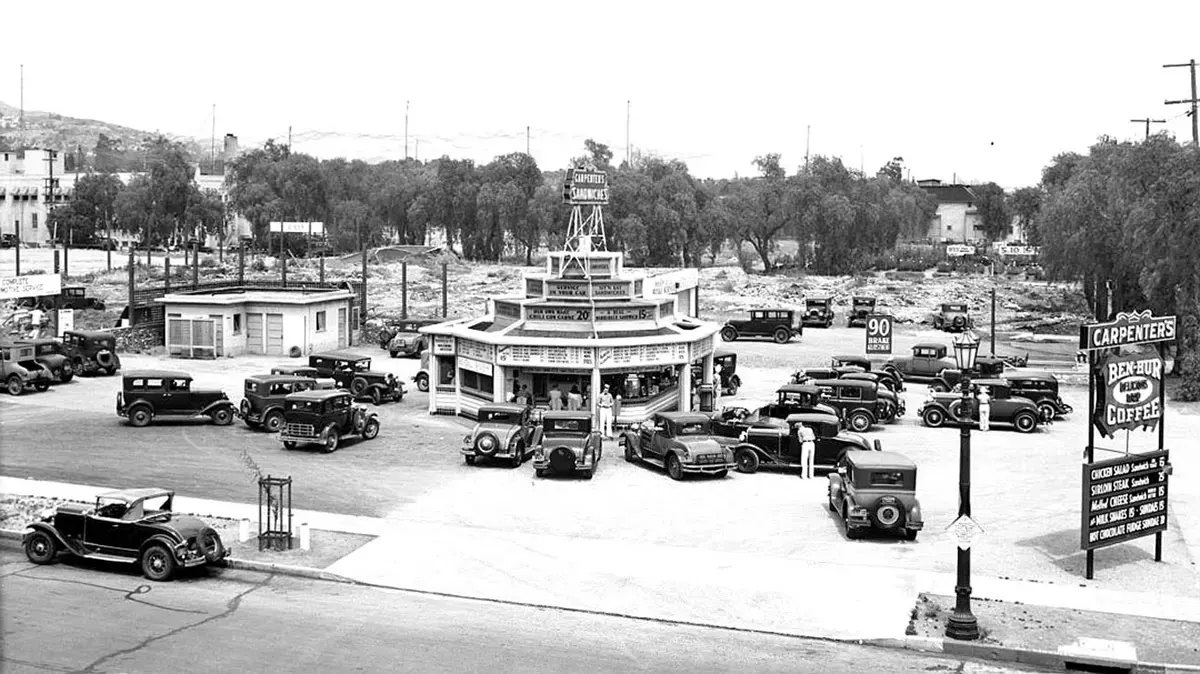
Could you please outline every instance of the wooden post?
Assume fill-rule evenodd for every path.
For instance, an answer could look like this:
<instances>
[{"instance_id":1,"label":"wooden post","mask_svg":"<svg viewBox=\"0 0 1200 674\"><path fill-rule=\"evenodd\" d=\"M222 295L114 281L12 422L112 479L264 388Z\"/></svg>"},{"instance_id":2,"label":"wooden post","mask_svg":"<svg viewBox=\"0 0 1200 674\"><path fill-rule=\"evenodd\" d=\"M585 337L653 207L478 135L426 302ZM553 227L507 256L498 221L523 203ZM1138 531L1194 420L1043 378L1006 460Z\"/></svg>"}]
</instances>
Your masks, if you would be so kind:
<instances>
[{"instance_id":1,"label":"wooden post","mask_svg":"<svg viewBox=\"0 0 1200 674\"><path fill-rule=\"evenodd\" d=\"M239 239L238 258L239 258L238 265L238 281L239 285L244 285L245 252L245 247L248 242L244 239Z\"/></svg>"},{"instance_id":2,"label":"wooden post","mask_svg":"<svg viewBox=\"0 0 1200 674\"><path fill-rule=\"evenodd\" d=\"M131 240L129 248L128 271L128 318L129 326L133 327L135 323L134 313L135 289L135 269L134 246Z\"/></svg>"},{"instance_id":3,"label":"wooden post","mask_svg":"<svg viewBox=\"0 0 1200 674\"><path fill-rule=\"evenodd\" d=\"M447 313L448 302L447 295L447 263L443 262L442 265L442 317L446 318L448 314Z\"/></svg>"},{"instance_id":4,"label":"wooden post","mask_svg":"<svg viewBox=\"0 0 1200 674\"><path fill-rule=\"evenodd\" d=\"M323 284L325 281L325 275L324 254L322 253L319 258L319 281Z\"/></svg>"},{"instance_id":5,"label":"wooden post","mask_svg":"<svg viewBox=\"0 0 1200 674\"><path fill-rule=\"evenodd\" d=\"M169 255L164 258L164 290L169 292L171 285L171 261Z\"/></svg>"},{"instance_id":6,"label":"wooden post","mask_svg":"<svg viewBox=\"0 0 1200 674\"><path fill-rule=\"evenodd\" d=\"M193 240L192 260L193 264L192 269L192 290L198 290L198 270L199 244L198 240Z\"/></svg>"},{"instance_id":7,"label":"wooden post","mask_svg":"<svg viewBox=\"0 0 1200 674\"><path fill-rule=\"evenodd\" d=\"M407 262L402 260L402 295L401 299L402 301L401 312L402 312L401 319L407 319Z\"/></svg>"}]
</instances>

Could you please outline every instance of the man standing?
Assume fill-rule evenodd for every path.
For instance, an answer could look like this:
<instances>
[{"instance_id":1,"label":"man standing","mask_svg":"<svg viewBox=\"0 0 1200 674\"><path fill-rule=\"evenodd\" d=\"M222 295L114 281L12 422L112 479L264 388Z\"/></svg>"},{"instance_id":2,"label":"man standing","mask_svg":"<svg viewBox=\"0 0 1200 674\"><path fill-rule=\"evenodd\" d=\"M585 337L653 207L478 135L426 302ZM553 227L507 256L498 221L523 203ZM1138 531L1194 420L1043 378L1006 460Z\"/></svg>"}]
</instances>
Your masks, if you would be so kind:
<instances>
[{"instance_id":1,"label":"man standing","mask_svg":"<svg viewBox=\"0 0 1200 674\"><path fill-rule=\"evenodd\" d=\"M990 397L987 386L981 386L977 396L979 411L979 422L981 431L988 431L990 426Z\"/></svg>"},{"instance_id":2,"label":"man standing","mask_svg":"<svg viewBox=\"0 0 1200 674\"><path fill-rule=\"evenodd\" d=\"M598 399L601 432L604 438L610 438L612 435L613 411L614 398L609 391L609 386L605 384Z\"/></svg>"},{"instance_id":3,"label":"man standing","mask_svg":"<svg viewBox=\"0 0 1200 674\"><path fill-rule=\"evenodd\" d=\"M797 431L797 435L801 445L801 479L811 479L813 476L813 466L815 450L815 435L811 428L803 424L798 424Z\"/></svg>"}]
</instances>

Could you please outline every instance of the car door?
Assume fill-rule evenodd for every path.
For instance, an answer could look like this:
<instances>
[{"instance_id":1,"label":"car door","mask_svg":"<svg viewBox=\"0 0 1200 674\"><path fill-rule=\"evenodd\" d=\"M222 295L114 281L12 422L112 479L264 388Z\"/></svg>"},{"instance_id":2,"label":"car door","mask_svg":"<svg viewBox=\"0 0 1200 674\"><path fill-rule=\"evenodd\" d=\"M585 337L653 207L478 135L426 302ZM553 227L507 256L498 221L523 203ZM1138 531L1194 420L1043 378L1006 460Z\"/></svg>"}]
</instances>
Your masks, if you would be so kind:
<instances>
[{"instance_id":1,"label":"car door","mask_svg":"<svg viewBox=\"0 0 1200 674\"><path fill-rule=\"evenodd\" d=\"M172 414L178 414L191 412L190 380L175 378L164 378L162 395L163 405L159 409L159 413Z\"/></svg>"},{"instance_id":2,"label":"car door","mask_svg":"<svg viewBox=\"0 0 1200 674\"><path fill-rule=\"evenodd\" d=\"M133 523L122 519L125 512L125 504L112 502L102 504L94 511L84 516L84 544L89 551L105 554L126 556L136 551L136 547L131 541Z\"/></svg>"},{"instance_id":3,"label":"car door","mask_svg":"<svg viewBox=\"0 0 1200 674\"><path fill-rule=\"evenodd\" d=\"M640 429L640 444L642 455L651 458L661 458L662 452L662 434L665 428L665 421L659 417L654 417Z\"/></svg>"},{"instance_id":4,"label":"car door","mask_svg":"<svg viewBox=\"0 0 1200 674\"><path fill-rule=\"evenodd\" d=\"M1003 387L994 386L989 390L991 395L989 420L993 422L1011 422L1018 406L1017 400L1012 397L1009 390Z\"/></svg>"}]
</instances>

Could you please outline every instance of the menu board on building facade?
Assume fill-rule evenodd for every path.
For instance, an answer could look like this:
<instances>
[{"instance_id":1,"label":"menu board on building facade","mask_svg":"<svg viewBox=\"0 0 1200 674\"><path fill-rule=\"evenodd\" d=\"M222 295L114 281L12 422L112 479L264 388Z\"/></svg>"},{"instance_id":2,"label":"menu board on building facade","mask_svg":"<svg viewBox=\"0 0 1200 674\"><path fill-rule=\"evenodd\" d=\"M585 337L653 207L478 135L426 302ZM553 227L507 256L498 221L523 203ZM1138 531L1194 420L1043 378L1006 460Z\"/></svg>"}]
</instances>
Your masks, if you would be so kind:
<instances>
[{"instance_id":1,"label":"menu board on building facade","mask_svg":"<svg viewBox=\"0 0 1200 674\"><path fill-rule=\"evenodd\" d=\"M569 298L589 298L587 281L552 281L547 283L547 296L554 298L566 297Z\"/></svg>"},{"instance_id":2,"label":"menu board on building facade","mask_svg":"<svg viewBox=\"0 0 1200 674\"><path fill-rule=\"evenodd\" d=\"M586 321L591 320L591 309L583 307L563 306L529 306L526 310L526 319L532 321Z\"/></svg>"},{"instance_id":3,"label":"menu board on building facade","mask_svg":"<svg viewBox=\"0 0 1200 674\"><path fill-rule=\"evenodd\" d=\"M1167 449L1143 454L1133 454L1109 460L1083 464L1083 498L1081 536L1081 549L1091 550L1166 530L1169 465Z\"/></svg>"},{"instance_id":4,"label":"menu board on building facade","mask_svg":"<svg viewBox=\"0 0 1200 674\"><path fill-rule=\"evenodd\" d=\"M520 319L520 306L513 302L509 302L494 300L495 314L498 318L505 318Z\"/></svg>"},{"instance_id":5,"label":"menu board on building facade","mask_svg":"<svg viewBox=\"0 0 1200 674\"><path fill-rule=\"evenodd\" d=\"M496 362L507 365L516 364L573 367L592 367L592 347L578 347L531 345L498 345Z\"/></svg>"},{"instance_id":6,"label":"menu board on building facade","mask_svg":"<svg viewBox=\"0 0 1200 674\"><path fill-rule=\"evenodd\" d=\"M446 335L434 335L433 344L433 353L440 355L454 355L454 337Z\"/></svg>"},{"instance_id":7,"label":"menu board on building facade","mask_svg":"<svg viewBox=\"0 0 1200 674\"><path fill-rule=\"evenodd\" d=\"M598 349L598 359L600 367L615 367L648 364L684 363L688 355L686 344L643 344L640 345L605 347Z\"/></svg>"},{"instance_id":8,"label":"menu board on building facade","mask_svg":"<svg viewBox=\"0 0 1200 674\"><path fill-rule=\"evenodd\" d=\"M656 316L656 309L653 307L643 307L599 307L595 310L596 320L605 321L646 320L653 320Z\"/></svg>"},{"instance_id":9,"label":"menu board on building facade","mask_svg":"<svg viewBox=\"0 0 1200 674\"><path fill-rule=\"evenodd\" d=\"M543 293L543 281L540 279L526 279L526 297L541 297Z\"/></svg>"},{"instance_id":10,"label":"menu board on building facade","mask_svg":"<svg viewBox=\"0 0 1200 674\"><path fill-rule=\"evenodd\" d=\"M494 360L493 353L494 346L470 340L458 339L458 355L490 363Z\"/></svg>"},{"instance_id":11,"label":"menu board on building facade","mask_svg":"<svg viewBox=\"0 0 1200 674\"><path fill-rule=\"evenodd\" d=\"M617 283L593 283L592 288L592 293L594 297L601 297L605 298L618 297L628 297L630 293L630 287L628 283L619 282Z\"/></svg>"},{"instance_id":12,"label":"menu board on building facade","mask_svg":"<svg viewBox=\"0 0 1200 674\"><path fill-rule=\"evenodd\" d=\"M492 363L485 362L463 357L459 357L457 361L459 367L466 370L489 376L493 375L493 371L494 367Z\"/></svg>"},{"instance_id":13,"label":"menu board on building facade","mask_svg":"<svg viewBox=\"0 0 1200 674\"><path fill-rule=\"evenodd\" d=\"M689 362L693 362L714 351L714 338L710 336L689 345L690 351Z\"/></svg>"}]
</instances>

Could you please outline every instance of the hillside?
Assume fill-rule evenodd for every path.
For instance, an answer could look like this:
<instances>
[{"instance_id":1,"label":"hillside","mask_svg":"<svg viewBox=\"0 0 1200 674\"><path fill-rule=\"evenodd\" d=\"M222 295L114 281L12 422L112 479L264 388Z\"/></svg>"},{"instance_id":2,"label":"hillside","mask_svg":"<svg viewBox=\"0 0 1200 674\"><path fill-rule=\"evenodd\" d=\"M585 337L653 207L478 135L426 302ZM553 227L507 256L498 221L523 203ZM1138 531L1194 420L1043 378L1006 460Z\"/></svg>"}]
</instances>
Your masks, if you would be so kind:
<instances>
[{"instance_id":1,"label":"hillside","mask_svg":"<svg viewBox=\"0 0 1200 674\"><path fill-rule=\"evenodd\" d=\"M194 157L203 157L207 146L195 139L166 133L140 130L108 122L78 118L50 112L25 110L25 143L20 140L20 109L0 101L0 143L5 148L15 148L22 144L26 147L45 147L67 150L82 148L90 158L101 134L116 141L116 146L130 152L139 150L147 139L160 135L183 144Z\"/></svg>"}]
</instances>

